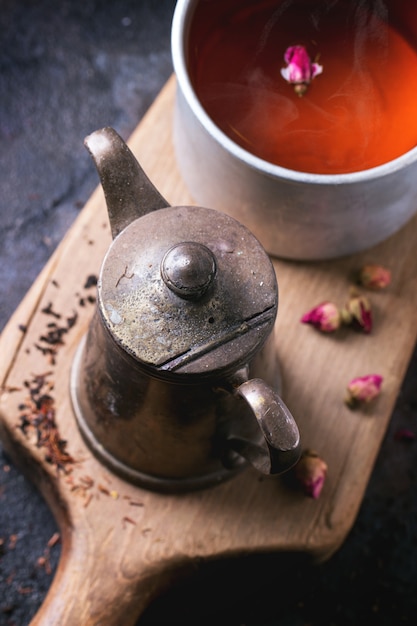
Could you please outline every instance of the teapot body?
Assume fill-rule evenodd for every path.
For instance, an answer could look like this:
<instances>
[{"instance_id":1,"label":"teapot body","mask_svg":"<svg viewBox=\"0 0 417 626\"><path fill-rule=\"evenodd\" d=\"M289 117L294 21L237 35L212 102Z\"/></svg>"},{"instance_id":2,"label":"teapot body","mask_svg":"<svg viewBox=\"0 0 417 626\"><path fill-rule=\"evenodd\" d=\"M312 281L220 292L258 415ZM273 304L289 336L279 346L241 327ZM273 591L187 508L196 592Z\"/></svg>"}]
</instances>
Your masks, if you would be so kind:
<instances>
[{"instance_id":1,"label":"teapot body","mask_svg":"<svg viewBox=\"0 0 417 626\"><path fill-rule=\"evenodd\" d=\"M244 438L261 445L262 435L246 402L232 391L235 384L246 378L261 378L279 394L280 390L279 366L272 334L249 363L226 379L213 378L201 381L175 382L150 375L116 343L101 320L100 313L96 312L87 335L79 347L73 369L72 380L73 403L82 435L95 455L116 473L133 483L163 492L190 490L209 486L227 480L246 467L248 462L228 445L231 438Z\"/></svg>"}]
</instances>

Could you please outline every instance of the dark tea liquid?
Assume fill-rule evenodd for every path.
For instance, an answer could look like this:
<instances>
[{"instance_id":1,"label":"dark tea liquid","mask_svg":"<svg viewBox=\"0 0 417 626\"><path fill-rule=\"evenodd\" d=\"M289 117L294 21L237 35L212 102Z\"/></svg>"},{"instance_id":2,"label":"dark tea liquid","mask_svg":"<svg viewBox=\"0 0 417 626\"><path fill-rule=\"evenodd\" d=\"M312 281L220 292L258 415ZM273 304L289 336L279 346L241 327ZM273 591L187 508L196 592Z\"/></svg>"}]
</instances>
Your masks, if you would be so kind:
<instances>
[{"instance_id":1,"label":"dark tea liquid","mask_svg":"<svg viewBox=\"0 0 417 626\"><path fill-rule=\"evenodd\" d=\"M394 0L390 2L343 0L298 1L260 0L202 0L195 12L190 33L189 62L190 76L201 103L216 125L239 145L260 158L293 170L324 174L346 173L370 168L392 160L417 145L417 14L413 1ZM299 97L281 75L279 70L286 66L283 58L286 48L298 44L304 45L313 61L317 58L324 72L313 79L305 95Z\"/></svg>"}]
</instances>

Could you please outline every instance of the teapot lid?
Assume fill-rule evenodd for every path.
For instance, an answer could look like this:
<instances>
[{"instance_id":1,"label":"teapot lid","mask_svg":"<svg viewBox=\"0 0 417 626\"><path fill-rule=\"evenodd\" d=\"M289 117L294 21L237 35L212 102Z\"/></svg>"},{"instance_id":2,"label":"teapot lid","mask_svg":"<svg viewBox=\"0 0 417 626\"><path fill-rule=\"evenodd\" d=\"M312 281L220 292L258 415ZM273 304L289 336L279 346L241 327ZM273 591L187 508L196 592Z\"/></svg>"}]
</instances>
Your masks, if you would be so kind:
<instances>
[{"instance_id":1,"label":"teapot lid","mask_svg":"<svg viewBox=\"0 0 417 626\"><path fill-rule=\"evenodd\" d=\"M152 374L159 377L186 375L222 376L244 365L260 348L272 329L277 311L278 290L274 270L269 258L261 245L248 229L231 217L215 210L192 206L180 206L163 208L149 213L130 223L114 240L103 262L98 285L99 309L108 330L119 345Z\"/></svg>"}]
</instances>

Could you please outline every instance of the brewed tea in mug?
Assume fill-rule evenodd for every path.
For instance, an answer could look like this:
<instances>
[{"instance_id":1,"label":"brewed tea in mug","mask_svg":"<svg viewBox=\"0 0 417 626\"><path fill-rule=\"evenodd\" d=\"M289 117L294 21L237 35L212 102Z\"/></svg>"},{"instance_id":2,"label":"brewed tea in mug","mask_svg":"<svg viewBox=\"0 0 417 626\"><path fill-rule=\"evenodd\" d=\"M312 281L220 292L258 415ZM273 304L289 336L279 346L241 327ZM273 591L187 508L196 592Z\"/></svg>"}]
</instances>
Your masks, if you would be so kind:
<instances>
[{"instance_id":1,"label":"brewed tea in mug","mask_svg":"<svg viewBox=\"0 0 417 626\"><path fill-rule=\"evenodd\" d=\"M375 167L398 157L417 145L417 53L415 37L405 29L417 12L412 3L399 0L384 2L295 0L291 2L276 0L214 0L197 4L191 25L188 55L190 78L203 107L218 127L240 146L264 160L296 171L323 174L349 173ZM300 98L281 74L285 50L292 45L303 45L312 60L318 60L324 71L312 81L304 95Z\"/></svg>"}]
</instances>

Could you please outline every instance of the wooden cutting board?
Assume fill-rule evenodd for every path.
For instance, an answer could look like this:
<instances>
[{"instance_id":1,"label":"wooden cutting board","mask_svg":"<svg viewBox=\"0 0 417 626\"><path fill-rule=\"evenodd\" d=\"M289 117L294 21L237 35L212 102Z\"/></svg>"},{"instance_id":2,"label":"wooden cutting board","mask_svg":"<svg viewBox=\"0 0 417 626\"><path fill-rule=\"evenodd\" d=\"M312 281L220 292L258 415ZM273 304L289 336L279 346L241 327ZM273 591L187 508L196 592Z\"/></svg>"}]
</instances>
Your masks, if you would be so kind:
<instances>
[{"instance_id":1,"label":"wooden cutting board","mask_svg":"<svg viewBox=\"0 0 417 626\"><path fill-rule=\"evenodd\" d=\"M328 463L328 476L319 500L309 499L287 478L262 478L251 468L224 485L189 494L161 495L135 487L114 476L94 459L78 433L69 398L69 374L74 352L86 330L94 309L94 287L87 284L88 275L96 275L111 239L102 191L98 188L8 324L0 339L0 383L2 387L0 406L0 431L6 450L41 490L60 525L63 545L61 559L48 596L32 624L41 625L133 625L147 605L183 568L210 557L237 556L256 552L289 551L304 552L319 560L327 559L340 546L354 522L416 340L417 278L417 218L386 242L362 254L335 261L313 263L274 261L280 289L280 302L276 330L276 343L282 366L285 400L299 424L303 446L315 449ZM177 170L170 136L175 83L172 77L129 141L130 147L159 191L173 205L193 202ZM392 284L386 291L369 294L374 312L374 328L370 336L347 329L327 337L298 321L304 312L327 298L342 306L347 299L353 273L367 261L385 264L392 270ZM364 410L351 411L343 403L345 388L351 377L377 372L385 377L381 396ZM50 427L38 445L36 429L28 415L28 398L42 406L41 395L51 398L44 416Z\"/></svg>"}]
</instances>

